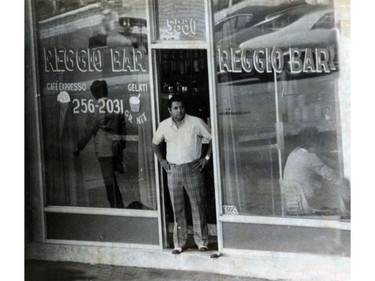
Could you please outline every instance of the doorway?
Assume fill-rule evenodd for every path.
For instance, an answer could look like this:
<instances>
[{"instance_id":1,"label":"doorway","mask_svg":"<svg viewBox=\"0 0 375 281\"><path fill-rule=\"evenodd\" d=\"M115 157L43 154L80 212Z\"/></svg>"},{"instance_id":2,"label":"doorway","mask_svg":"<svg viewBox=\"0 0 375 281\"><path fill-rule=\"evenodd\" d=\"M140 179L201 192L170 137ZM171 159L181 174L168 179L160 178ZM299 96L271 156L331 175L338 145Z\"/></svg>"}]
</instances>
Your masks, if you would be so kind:
<instances>
[{"instance_id":1,"label":"doorway","mask_svg":"<svg viewBox=\"0 0 375 281\"><path fill-rule=\"evenodd\" d=\"M156 92L159 106L158 110L160 121L170 117L167 104L169 99L175 95L179 95L183 96L186 106L186 113L201 118L210 126L210 106L207 61L207 51L203 49L164 49L160 50L156 50L156 69L158 85ZM205 205L205 209L209 233L209 250L217 250L216 212L213 169L212 158L209 163L205 168L205 189L204 193ZM161 180L163 198L162 202L163 206L164 236L164 248L173 248L173 212L167 185L167 175L163 169ZM188 248L194 248L195 246L193 239L191 210L189 200L185 193L185 204L188 228L189 228ZM202 155L206 154L208 148L208 144L203 144L202 151Z\"/></svg>"}]
</instances>

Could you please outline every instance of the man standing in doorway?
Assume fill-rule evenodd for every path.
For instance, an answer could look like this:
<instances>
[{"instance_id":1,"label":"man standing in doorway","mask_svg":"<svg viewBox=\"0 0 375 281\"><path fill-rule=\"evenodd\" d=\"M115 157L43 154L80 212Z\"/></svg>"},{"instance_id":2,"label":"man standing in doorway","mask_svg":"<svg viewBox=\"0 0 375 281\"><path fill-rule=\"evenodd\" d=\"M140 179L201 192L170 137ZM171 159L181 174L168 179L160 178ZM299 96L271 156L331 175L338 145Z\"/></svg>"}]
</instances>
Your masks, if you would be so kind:
<instances>
[{"instance_id":1,"label":"man standing in doorway","mask_svg":"<svg viewBox=\"0 0 375 281\"><path fill-rule=\"evenodd\" d=\"M168 102L168 110L171 117L161 122L153 138L153 149L160 163L167 173L168 187L174 213L174 229L173 234L174 248L171 254L180 254L185 246L188 236L185 209L184 188L189 198L192 212L194 235L194 240L198 247L198 251L207 251L208 239L208 230L206 221L203 195L204 189L204 176L202 170L207 164L211 156L212 151L211 140L211 133L209 128L202 119L186 114L184 100L179 96L174 96ZM202 144L203 139L209 142L209 147L206 155L201 158ZM167 147L166 158L163 156L161 144L165 140Z\"/></svg>"}]
</instances>

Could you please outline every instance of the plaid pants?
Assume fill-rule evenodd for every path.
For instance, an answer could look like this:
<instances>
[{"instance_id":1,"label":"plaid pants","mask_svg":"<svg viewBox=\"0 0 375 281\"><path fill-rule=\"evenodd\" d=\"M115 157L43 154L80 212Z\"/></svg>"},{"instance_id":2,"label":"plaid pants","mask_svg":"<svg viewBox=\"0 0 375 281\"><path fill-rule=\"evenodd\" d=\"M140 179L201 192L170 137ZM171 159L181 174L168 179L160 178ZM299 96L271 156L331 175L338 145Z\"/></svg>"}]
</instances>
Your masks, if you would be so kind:
<instances>
[{"instance_id":1,"label":"plaid pants","mask_svg":"<svg viewBox=\"0 0 375 281\"><path fill-rule=\"evenodd\" d=\"M184 247L187 241L188 233L185 211L185 204L184 189L185 189L190 201L193 222L194 240L198 247L201 246L207 246L208 242L208 230L206 222L203 194L204 184L204 177L202 172L193 168L194 163L185 163L187 164L178 165L170 164L170 170L168 173L168 187L174 213L174 229L173 233L174 247Z\"/></svg>"}]
</instances>

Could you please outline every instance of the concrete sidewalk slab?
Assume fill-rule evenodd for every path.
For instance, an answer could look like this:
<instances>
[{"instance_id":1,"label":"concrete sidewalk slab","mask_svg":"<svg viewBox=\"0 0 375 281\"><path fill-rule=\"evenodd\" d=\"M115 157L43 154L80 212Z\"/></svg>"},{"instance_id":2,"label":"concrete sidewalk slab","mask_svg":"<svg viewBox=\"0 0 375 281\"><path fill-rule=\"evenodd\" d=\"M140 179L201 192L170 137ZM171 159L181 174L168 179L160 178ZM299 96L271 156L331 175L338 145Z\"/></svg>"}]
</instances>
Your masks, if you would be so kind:
<instances>
[{"instance_id":1,"label":"concrete sidewalk slab","mask_svg":"<svg viewBox=\"0 0 375 281\"><path fill-rule=\"evenodd\" d=\"M207 273L176 270L166 270L145 268L102 265L96 265L79 263L65 262L57 262L34 260L25 260L25 281L126 281L130 280L141 281L170 281L174 280L183 281L235 281L264 281L267 279L259 279L244 277L238 277L216 274Z\"/></svg>"},{"instance_id":2,"label":"concrete sidewalk slab","mask_svg":"<svg viewBox=\"0 0 375 281\"><path fill-rule=\"evenodd\" d=\"M41 260L55 262L70 262L111 266L145 268L159 270L176 270L180 272L185 271L189 272L193 271L212 274L271 280L310 281L342 281L350 280L350 258L346 257L314 255L309 254L277 252L225 250L221 252L219 258L209 258L213 251L199 252L195 249L189 249L178 255L172 255L170 250L131 248L114 245L97 246L97 244L77 245L42 243L28 243L26 247L25 256L26 260Z\"/></svg>"}]
</instances>

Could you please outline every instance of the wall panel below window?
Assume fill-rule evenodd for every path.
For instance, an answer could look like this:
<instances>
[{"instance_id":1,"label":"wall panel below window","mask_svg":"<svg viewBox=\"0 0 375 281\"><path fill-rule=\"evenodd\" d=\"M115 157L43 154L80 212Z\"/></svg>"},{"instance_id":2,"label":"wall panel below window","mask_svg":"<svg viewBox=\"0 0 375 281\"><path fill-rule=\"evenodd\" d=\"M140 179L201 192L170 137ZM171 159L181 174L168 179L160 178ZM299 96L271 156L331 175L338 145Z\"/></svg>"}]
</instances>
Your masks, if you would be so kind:
<instances>
[{"instance_id":1,"label":"wall panel below window","mask_svg":"<svg viewBox=\"0 0 375 281\"><path fill-rule=\"evenodd\" d=\"M82 241L109 242L119 243L142 244L159 245L159 238L157 223L158 223L157 218L151 218L112 216L88 215L76 214L46 213L46 226L47 233L45 238L49 239Z\"/></svg>"},{"instance_id":2,"label":"wall panel below window","mask_svg":"<svg viewBox=\"0 0 375 281\"><path fill-rule=\"evenodd\" d=\"M331 255L350 256L350 231L346 230L322 228L303 227L283 225L267 225L255 224L235 223L223 222L223 242L224 248L253 250L266 251L289 252L296 253L309 253Z\"/></svg>"}]
</instances>

